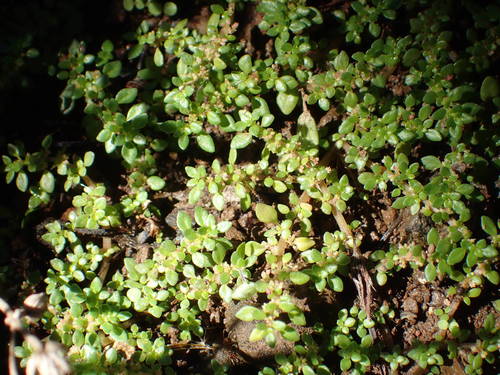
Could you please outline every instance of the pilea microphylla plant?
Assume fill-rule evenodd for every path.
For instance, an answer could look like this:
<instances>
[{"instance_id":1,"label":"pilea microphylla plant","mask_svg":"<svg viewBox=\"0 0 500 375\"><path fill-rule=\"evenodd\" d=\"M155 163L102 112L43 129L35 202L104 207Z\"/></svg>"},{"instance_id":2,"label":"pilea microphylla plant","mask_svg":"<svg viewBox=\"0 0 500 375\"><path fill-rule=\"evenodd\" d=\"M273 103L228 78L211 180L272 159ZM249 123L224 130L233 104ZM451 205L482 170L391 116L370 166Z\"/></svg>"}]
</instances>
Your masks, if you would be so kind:
<instances>
[{"instance_id":1,"label":"pilea microphylla plant","mask_svg":"<svg viewBox=\"0 0 500 375\"><path fill-rule=\"evenodd\" d=\"M49 306L34 326L64 346L74 374L254 373L259 374L491 374L499 372L500 327L499 222L495 206L498 197L500 94L498 70L500 41L500 3L468 1L384 0L329 1L283 0L186 1L124 0L118 5L124 34L111 33L90 48L83 39L64 47L49 73L63 84L59 110L74 120L86 147L76 149L46 133L38 149L28 150L21 140L8 140L3 158L6 181L26 193L25 224L34 221L49 264L37 281L27 277L22 289L45 289ZM21 367L35 354L26 341L14 350ZM2 282L8 280L9 270L1 268Z\"/></svg>"}]
</instances>

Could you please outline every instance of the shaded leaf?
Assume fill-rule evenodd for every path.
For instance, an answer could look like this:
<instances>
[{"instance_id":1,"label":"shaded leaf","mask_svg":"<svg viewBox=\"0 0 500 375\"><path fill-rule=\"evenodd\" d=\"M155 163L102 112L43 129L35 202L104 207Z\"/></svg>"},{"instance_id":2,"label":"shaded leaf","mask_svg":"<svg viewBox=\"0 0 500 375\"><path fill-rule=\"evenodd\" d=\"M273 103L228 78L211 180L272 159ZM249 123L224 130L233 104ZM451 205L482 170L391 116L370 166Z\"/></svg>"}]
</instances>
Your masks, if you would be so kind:
<instances>
[{"instance_id":1,"label":"shaded leaf","mask_svg":"<svg viewBox=\"0 0 500 375\"><path fill-rule=\"evenodd\" d=\"M121 89L116 95L115 98L118 104L127 104L131 103L136 99L138 90L136 89L138 88L123 88L125 89Z\"/></svg>"},{"instance_id":2,"label":"shaded leaf","mask_svg":"<svg viewBox=\"0 0 500 375\"><path fill-rule=\"evenodd\" d=\"M487 216L482 216L481 219L481 228L488 234L492 236L496 236L497 234L497 228L495 224L492 219Z\"/></svg>"},{"instance_id":3,"label":"shaded leaf","mask_svg":"<svg viewBox=\"0 0 500 375\"><path fill-rule=\"evenodd\" d=\"M480 92L480 96L483 101L496 97L500 95L500 89L497 81L494 77L490 76L486 76L488 77L485 77L481 85Z\"/></svg>"},{"instance_id":4,"label":"shaded leaf","mask_svg":"<svg viewBox=\"0 0 500 375\"><path fill-rule=\"evenodd\" d=\"M106 63L103 68L103 73L107 75L107 76L111 78L115 78L119 76L121 72L122 64L120 61L113 61Z\"/></svg>"},{"instance_id":5,"label":"shaded leaf","mask_svg":"<svg viewBox=\"0 0 500 375\"><path fill-rule=\"evenodd\" d=\"M291 113L295 108L298 102L299 98L297 94L292 94L281 92L279 92L276 99L277 104L279 108L284 115L287 115Z\"/></svg>"}]
</instances>

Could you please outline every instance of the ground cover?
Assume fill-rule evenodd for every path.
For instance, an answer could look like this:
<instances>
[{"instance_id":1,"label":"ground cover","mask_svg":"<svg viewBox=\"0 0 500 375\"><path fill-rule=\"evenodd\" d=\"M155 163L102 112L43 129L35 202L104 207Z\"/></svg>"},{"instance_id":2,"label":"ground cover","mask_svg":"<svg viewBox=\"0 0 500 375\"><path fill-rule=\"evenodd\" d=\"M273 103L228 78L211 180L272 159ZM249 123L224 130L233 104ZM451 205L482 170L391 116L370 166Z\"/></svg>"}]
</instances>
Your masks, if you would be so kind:
<instances>
[{"instance_id":1,"label":"ground cover","mask_svg":"<svg viewBox=\"0 0 500 375\"><path fill-rule=\"evenodd\" d=\"M21 22L8 25L1 51L2 93L9 97L0 108L8 120L2 140L5 177L11 191L2 204L2 262L0 270L4 303L0 307L7 316L5 332L17 340L16 357L30 371L44 361L62 375L71 367L76 374L134 373L365 374L485 374L498 372L500 312L498 261L498 141L500 8L499 3L407 1L221 1L173 2L126 0L107 4L76 2L70 7L53 0L3 6L13 17L44 13L48 30L67 19L68 34L37 33ZM88 25L95 13L83 13L89 4L102 11L94 29ZM70 22L77 9L84 23ZM21 114L31 102L33 111Z\"/></svg>"}]
</instances>

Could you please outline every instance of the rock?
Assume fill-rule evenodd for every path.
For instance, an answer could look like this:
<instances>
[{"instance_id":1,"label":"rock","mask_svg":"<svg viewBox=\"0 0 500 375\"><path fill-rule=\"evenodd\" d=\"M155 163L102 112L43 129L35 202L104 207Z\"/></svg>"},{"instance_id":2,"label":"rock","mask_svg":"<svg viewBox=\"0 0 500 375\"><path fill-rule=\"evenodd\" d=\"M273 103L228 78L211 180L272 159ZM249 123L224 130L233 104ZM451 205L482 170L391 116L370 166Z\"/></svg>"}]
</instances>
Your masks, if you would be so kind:
<instances>
[{"instance_id":1,"label":"rock","mask_svg":"<svg viewBox=\"0 0 500 375\"><path fill-rule=\"evenodd\" d=\"M236 304L232 303L226 310L224 323L230 339L241 353L246 357L254 361L263 360L276 355L281 354L287 355L291 353L294 347L294 343L284 339L279 333L275 332L276 338L276 345L272 348L266 344L264 340L253 342L249 340L250 335L257 323L256 321L248 322L242 321L234 315L243 307L249 305L255 305L254 303L247 301L242 301Z\"/></svg>"}]
</instances>

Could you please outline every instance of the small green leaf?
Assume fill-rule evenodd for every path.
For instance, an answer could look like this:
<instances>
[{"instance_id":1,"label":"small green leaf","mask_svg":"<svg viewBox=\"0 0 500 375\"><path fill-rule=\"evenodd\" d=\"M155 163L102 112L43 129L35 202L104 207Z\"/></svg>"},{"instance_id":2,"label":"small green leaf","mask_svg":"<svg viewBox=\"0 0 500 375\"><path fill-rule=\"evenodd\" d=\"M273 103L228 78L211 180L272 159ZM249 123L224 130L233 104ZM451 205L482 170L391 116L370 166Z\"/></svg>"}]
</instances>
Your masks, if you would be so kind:
<instances>
[{"instance_id":1,"label":"small green leaf","mask_svg":"<svg viewBox=\"0 0 500 375\"><path fill-rule=\"evenodd\" d=\"M342 292L344 288L344 285L342 279L339 277L337 276L333 278L332 277L331 282L334 292Z\"/></svg>"},{"instance_id":2,"label":"small green leaf","mask_svg":"<svg viewBox=\"0 0 500 375\"><path fill-rule=\"evenodd\" d=\"M488 99L498 97L500 94L500 89L497 81L494 77L490 76L486 76L488 77L485 77L481 85L480 92L480 96L483 101L487 101Z\"/></svg>"},{"instance_id":3,"label":"small green leaf","mask_svg":"<svg viewBox=\"0 0 500 375\"><path fill-rule=\"evenodd\" d=\"M366 190L372 190L375 188L377 181L376 177L373 173L367 172L362 172L358 177L358 181L363 185Z\"/></svg>"},{"instance_id":4,"label":"small green leaf","mask_svg":"<svg viewBox=\"0 0 500 375\"><path fill-rule=\"evenodd\" d=\"M316 122L314 118L305 106L303 111L297 120L298 130L302 137L307 141L316 146L319 144L319 137Z\"/></svg>"},{"instance_id":5,"label":"small green leaf","mask_svg":"<svg viewBox=\"0 0 500 375\"><path fill-rule=\"evenodd\" d=\"M268 113L263 116L261 120L261 126L263 127L267 127L271 125L275 118L273 114Z\"/></svg>"},{"instance_id":6,"label":"small green leaf","mask_svg":"<svg viewBox=\"0 0 500 375\"><path fill-rule=\"evenodd\" d=\"M124 145L123 145L121 150L121 154L123 158L127 163L132 164L136 161L138 153L138 152L136 148L133 143L129 142Z\"/></svg>"},{"instance_id":7,"label":"small green leaf","mask_svg":"<svg viewBox=\"0 0 500 375\"><path fill-rule=\"evenodd\" d=\"M343 358L340 362L340 368L343 372L347 372L350 368L352 364L351 359L349 358Z\"/></svg>"},{"instance_id":8,"label":"small green leaf","mask_svg":"<svg viewBox=\"0 0 500 375\"><path fill-rule=\"evenodd\" d=\"M258 323L253 329L251 332L248 340L251 342L254 342L262 340L265 336L267 332L268 331L264 328L266 327L261 327ZM271 373L274 375L274 372Z\"/></svg>"},{"instance_id":9,"label":"small green leaf","mask_svg":"<svg viewBox=\"0 0 500 375\"><path fill-rule=\"evenodd\" d=\"M460 247L452 250L449 254L447 260L447 264L450 265L454 265L462 261L465 255L466 251L466 249L462 247Z\"/></svg>"},{"instance_id":10,"label":"small green leaf","mask_svg":"<svg viewBox=\"0 0 500 375\"><path fill-rule=\"evenodd\" d=\"M55 179L52 173L51 172L47 172L42 175L42 176L40 180L40 187L45 191L48 193L52 193L54 191L55 183Z\"/></svg>"},{"instance_id":11,"label":"small green leaf","mask_svg":"<svg viewBox=\"0 0 500 375\"><path fill-rule=\"evenodd\" d=\"M127 104L131 103L136 99L138 90L136 89L138 88L123 88L125 89L121 89L116 95L115 98L118 104Z\"/></svg>"},{"instance_id":12,"label":"small green leaf","mask_svg":"<svg viewBox=\"0 0 500 375\"><path fill-rule=\"evenodd\" d=\"M100 292L102 288L102 283L99 277L95 277L92 281L90 285L90 288L92 292L96 294Z\"/></svg>"},{"instance_id":13,"label":"small green leaf","mask_svg":"<svg viewBox=\"0 0 500 375\"><path fill-rule=\"evenodd\" d=\"M163 189L163 188L165 185L165 180L161 178L158 176L152 176L147 179L147 183L151 189L157 191Z\"/></svg>"},{"instance_id":14,"label":"small green leaf","mask_svg":"<svg viewBox=\"0 0 500 375\"><path fill-rule=\"evenodd\" d=\"M180 230L184 232L192 228L192 222L191 218L186 212L182 211L179 211L177 217L177 225Z\"/></svg>"},{"instance_id":15,"label":"small green leaf","mask_svg":"<svg viewBox=\"0 0 500 375\"><path fill-rule=\"evenodd\" d=\"M377 87L380 88L385 88L386 83L386 79L384 75L380 74L379 74L372 79L372 84Z\"/></svg>"},{"instance_id":16,"label":"small green leaf","mask_svg":"<svg viewBox=\"0 0 500 375\"><path fill-rule=\"evenodd\" d=\"M245 255L250 256L258 256L262 254L266 249L266 247L259 243L254 241L248 241L245 245Z\"/></svg>"},{"instance_id":17,"label":"small green leaf","mask_svg":"<svg viewBox=\"0 0 500 375\"><path fill-rule=\"evenodd\" d=\"M289 89L288 88L285 81L282 79L280 78L276 80L275 85L276 90L280 92L285 92Z\"/></svg>"},{"instance_id":18,"label":"small green leaf","mask_svg":"<svg viewBox=\"0 0 500 375\"><path fill-rule=\"evenodd\" d=\"M374 22L371 22L369 25L368 29L371 35L376 38L379 36L381 29L380 25Z\"/></svg>"},{"instance_id":19,"label":"small green leaf","mask_svg":"<svg viewBox=\"0 0 500 375\"><path fill-rule=\"evenodd\" d=\"M220 71L224 70L227 66L225 62L219 57L216 57L213 61L214 67L216 71Z\"/></svg>"},{"instance_id":20,"label":"small green leaf","mask_svg":"<svg viewBox=\"0 0 500 375\"><path fill-rule=\"evenodd\" d=\"M198 252L192 254L192 258L193 264L200 268L203 268L211 265L206 255L202 253Z\"/></svg>"},{"instance_id":21,"label":"small green leaf","mask_svg":"<svg viewBox=\"0 0 500 375\"><path fill-rule=\"evenodd\" d=\"M203 194L203 187L194 187L190 192L188 196L188 200L189 204L194 204L200 199L202 194Z\"/></svg>"},{"instance_id":22,"label":"small green leaf","mask_svg":"<svg viewBox=\"0 0 500 375\"><path fill-rule=\"evenodd\" d=\"M437 275L437 271L435 266L431 263L428 263L424 271L427 281L432 282L434 281Z\"/></svg>"},{"instance_id":23,"label":"small green leaf","mask_svg":"<svg viewBox=\"0 0 500 375\"><path fill-rule=\"evenodd\" d=\"M491 236L496 236L497 234L497 228L495 224L492 219L487 216L481 216L481 226L482 230Z\"/></svg>"},{"instance_id":24,"label":"small green leaf","mask_svg":"<svg viewBox=\"0 0 500 375\"><path fill-rule=\"evenodd\" d=\"M409 48L411 49L407 50L403 56L403 66L404 64L407 68L408 67L412 66L417 60L420 56L420 50L416 48Z\"/></svg>"},{"instance_id":25,"label":"small green leaf","mask_svg":"<svg viewBox=\"0 0 500 375\"><path fill-rule=\"evenodd\" d=\"M185 134L184 134L180 136L178 140L178 145L181 150L185 150L189 144L189 137Z\"/></svg>"},{"instance_id":26,"label":"small green leaf","mask_svg":"<svg viewBox=\"0 0 500 375\"><path fill-rule=\"evenodd\" d=\"M216 193L218 194L214 194L212 198L212 202L215 208L219 211L221 211L224 207L224 202L225 204L224 198L222 194Z\"/></svg>"},{"instance_id":27,"label":"small green leaf","mask_svg":"<svg viewBox=\"0 0 500 375\"><path fill-rule=\"evenodd\" d=\"M207 114L207 119L210 124L216 126L218 126L221 122L222 121L220 115L212 111L209 111Z\"/></svg>"},{"instance_id":28,"label":"small green leaf","mask_svg":"<svg viewBox=\"0 0 500 375\"><path fill-rule=\"evenodd\" d=\"M302 371L303 375L316 375L315 371L308 365L304 365L303 367L302 365Z\"/></svg>"},{"instance_id":29,"label":"small green leaf","mask_svg":"<svg viewBox=\"0 0 500 375\"><path fill-rule=\"evenodd\" d=\"M106 52L112 52L114 48L114 47L113 43L109 40L105 40L102 44L101 49Z\"/></svg>"},{"instance_id":30,"label":"small green leaf","mask_svg":"<svg viewBox=\"0 0 500 375\"><path fill-rule=\"evenodd\" d=\"M430 155L429 156L425 156L421 158L422 163L427 170L435 170L441 167L441 161L437 157Z\"/></svg>"},{"instance_id":31,"label":"small green leaf","mask_svg":"<svg viewBox=\"0 0 500 375\"><path fill-rule=\"evenodd\" d=\"M343 70L347 69L349 62L349 58L346 52L345 51L341 51L339 55L336 56L333 63L336 70Z\"/></svg>"},{"instance_id":32,"label":"small green leaf","mask_svg":"<svg viewBox=\"0 0 500 375\"><path fill-rule=\"evenodd\" d=\"M173 2L169 2L171 1L164 3L164 7L163 10L164 14L170 17L174 16L177 12L178 10L177 5Z\"/></svg>"},{"instance_id":33,"label":"small green leaf","mask_svg":"<svg viewBox=\"0 0 500 375\"><path fill-rule=\"evenodd\" d=\"M308 237L296 237L294 241L294 243L297 248L297 250L302 251L308 250L309 249L315 245L315 241L312 239Z\"/></svg>"},{"instance_id":34,"label":"small green leaf","mask_svg":"<svg viewBox=\"0 0 500 375\"><path fill-rule=\"evenodd\" d=\"M26 173L22 172L19 172L16 178L16 185L19 190L23 192L24 192L27 190L28 186L28 177Z\"/></svg>"},{"instance_id":35,"label":"small green leaf","mask_svg":"<svg viewBox=\"0 0 500 375\"><path fill-rule=\"evenodd\" d=\"M500 283L500 276L498 272L494 270L492 270L485 273L486 278L492 283L492 284L497 285Z\"/></svg>"},{"instance_id":36,"label":"small green leaf","mask_svg":"<svg viewBox=\"0 0 500 375\"><path fill-rule=\"evenodd\" d=\"M261 310L255 307L251 306L243 306L235 315L236 317L241 320L247 322L257 320L264 320L265 318L265 313Z\"/></svg>"},{"instance_id":37,"label":"small green leaf","mask_svg":"<svg viewBox=\"0 0 500 375\"><path fill-rule=\"evenodd\" d=\"M309 275L299 271L293 271L295 272L290 272L290 280L291 282L297 285L302 285L307 283L310 279Z\"/></svg>"},{"instance_id":38,"label":"small green leaf","mask_svg":"<svg viewBox=\"0 0 500 375\"><path fill-rule=\"evenodd\" d=\"M91 151L89 151L85 153L84 158L84 163L85 167L88 167L92 165L94 161L95 157L95 154Z\"/></svg>"},{"instance_id":39,"label":"small green leaf","mask_svg":"<svg viewBox=\"0 0 500 375\"><path fill-rule=\"evenodd\" d=\"M309 262L307 263L316 263L322 260L323 258L322 254L319 251L315 249L310 249L312 250L308 250L302 253L301 256Z\"/></svg>"},{"instance_id":40,"label":"small green leaf","mask_svg":"<svg viewBox=\"0 0 500 375\"><path fill-rule=\"evenodd\" d=\"M53 139L52 135L48 134L50 135L45 136L41 143L41 146L46 150L48 150L52 144L53 140Z\"/></svg>"},{"instance_id":41,"label":"small green leaf","mask_svg":"<svg viewBox=\"0 0 500 375\"><path fill-rule=\"evenodd\" d=\"M121 72L122 64L120 61L113 61L106 63L103 68L103 73L107 75L107 76L111 78L115 78L119 76Z\"/></svg>"},{"instance_id":42,"label":"small green leaf","mask_svg":"<svg viewBox=\"0 0 500 375\"><path fill-rule=\"evenodd\" d=\"M356 94L353 92L349 92L345 95L344 102L345 106L352 108L356 106L358 102L358 98Z\"/></svg>"},{"instance_id":43,"label":"small green leaf","mask_svg":"<svg viewBox=\"0 0 500 375\"><path fill-rule=\"evenodd\" d=\"M128 299L133 302L138 302L141 298L142 294L140 289L134 287L129 289L126 294Z\"/></svg>"},{"instance_id":44,"label":"small green leaf","mask_svg":"<svg viewBox=\"0 0 500 375\"><path fill-rule=\"evenodd\" d=\"M26 56L29 58L35 58L39 56L40 52L35 48L31 48L26 51Z\"/></svg>"},{"instance_id":45,"label":"small green leaf","mask_svg":"<svg viewBox=\"0 0 500 375\"><path fill-rule=\"evenodd\" d=\"M378 285L383 286L387 283L387 274L384 272L378 272L377 271L376 278Z\"/></svg>"},{"instance_id":46,"label":"small green leaf","mask_svg":"<svg viewBox=\"0 0 500 375\"><path fill-rule=\"evenodd\" d=\"M106 142L111 138L112 134L112 132L108 129L104 128L106 129L103 129L97 134L96 139L97 141L102 142ZM63 165L62 163L61 165ZM60 174L62 174L61 172ZM63 174L65 174L64 172Z\"/></svg>"},{"instance_id":47,"label":"small green leaf","mask_svg":"<svg viewBox=\"0 0 500 375\"><path fill-rule=\"evenodd\" d=\"M165 274L165 278L169 285L174 286L178 283L179 276L177 272L173 270L167 270Z\"/></svg>"},{"instance_id":48,"label":"small green leaf","mask_svg":"<svg viewBox=\"0 0 500 375\"><path fill-rule=\"evenodd\" d=\"M240 94L234 99L235 103L238 107L243 107L249 104L250 104L250 100L246 95L242 94Z\"/></svg>"},{"instance_id":49,"label":"small green leaf","mask_svg":"<svg viewBox=\"0 0 500 375\"><path fill-rule=\"evenodd\" d=\"M346 202L341 199L339 199L335 201L335 205L337 209L341 212L344 212L347 208Z\"/></svg>"},{"instance_id":50,"label":"small green leaf","mask_svg":"<svg viewBox=\"0 0 500 375\"><path fill-rule=\"evenodd\" d=\"M432 129L428 129L430 130L426 131L425 136L430 140L434 142L437 142L442 140L442 137L438 130Z\"/></svg>"},{"instance_id":51,"label":"small green leaf","mask_svg":"<svg viewBox=\"0 0 500 375\"><path fill-rule=\"evenodd\" d=\"M275 208L269 205L261 203L257 203L255 209L256 215L259 221L260 221L264 223L275 223L278 221L277 212Z\"/></svg>"},{"instance_id":52,"label":"small green leaf","mask_svg":"<svg viewBox=\"0 0 500 375\"><path fill-rule=\"evenodd\" d=\"M242 149L246 147L251 143L252 139L252 135L249 133L238 133L232 139L230 147L233 149Z\"/></svg>"},{"instance_id":53,"label":"small green leaf","mask_svg":"<svg viewBox=\"0 0 500 375\"><path fill-rule=\"evenodd\" d=\"M252 61L251 57L247 54L244 54L238 61L238 65L239 67L242 71L243 72L248 74L249 73L252 71Z\"/></svg>"},{"instance_id":54,"label":"small green leaf","mask_svg":"<svg viewBox=\"0 0 500 375\"><path fill-rule=\"evenodd\" d=\"M224 285L221 286L219 290L219 296L222 298L224 302L229 303L232 301L232 291L230 287L224 284Z\"/></svg>"},{"instance_id":55,"label":"small green leaf","mask_svg":"<svg viewBox=\"0 0 500 375\"><path fill-rule=\"evenodd\" d=\"M299 100L299 96L296 94L287 93L283 92L279 92L276 101L279 108L284 115L289 115L295 108Z\"/></svg>"},{"instance_id":56,"label":"small green leaf","mask_svg":"<svg viewBox=\"0 0 500 375\"><path fill-rule=\"evenodd\" d=\"M474 187L472 185L468 184L459 184L461 185L457 186L456 191L466 196L469 196L474 191Z\"/></svg>"},{"instance_id":57,"label":"small green leaf","mask_svg":"<svg viewBox=\"0 0 500 375\"><path fill-rule=\"evenodd\" d=\"M281 331L282 336L287 340L292 342L296 342L300 340L300 336L296 330L294 328L290 327L286 326L283 331Z\"/></svg>"},{"instance_id":58,"label":"small green leaf","mask_svg":"<svg viewBox=\"0 0 500 375\"><path fill-rule=\"evenodd\" d=\"M74 346L81 347L85 342L85 338L82 332L78 330L77 330L73 333L72 338L72 342ZM103 324L103 331L105 327Z\"/></svg>"},{"instance_id":59,"label":"small green leaf","mask_svg":"<svg viewBox=\"0 0 500 375\"><path fill-rule=\"evenodd\" d=\"M264 342L265 340L266 344L272 348L274 348L276 344L276 337L273 332L268 332L265 337Z\"/></svg>"},{"instance_id":60,"label":"small green leaf","mask_svg":"<svg viewBox=\"0 0 500 375\"><path fill-rule=\"evenodd\" d=\"M147 6L149 13L150 13L154 16L160 16L162 12L162 8L160 4L156 1L154 0L150 0L149 2L148 0Z\"/></svg>"},{"instance_id":61,"label":"small green leaf","mask_svg":"<svg viewBox=\"0 0 500 375\"><path fill-rule=\"evenodd\" d=\"M142 114L147 112L148 108L148 105L144 103L139 103L134 105L128 110L126 120L130 121Z\"/></svg>"},{"instance_id":62,"label":"small green leaf","mask_svg":"<svg viewBox=\"0 0 500 375\"><path fill-rule=\"evenodd\" d=\"M354 128L355 124L355 117L353 116L351 117L349 117L340 124L338 131L341 134L347 134L351 132Z\"/></svg>"},{"instance_id":63,"label":"small green leaf","mask_svg":"<svg viewBox=\"0 0 500 375\"><path fill-rule=\"evenodd\" d=\"M256 283L250 282L246 282L244 283L239 285L235 288L233 290L232 298L238 300L242 300L247 299L254 295L256 291L255 284Z\"/></svg>"},{"instance_id":64,"label":"small green leaf","mask_svg":"<svg viewBox=\"0 0 500 375\"><path fill-rule=\"evenodd\" d=\"M283 182L279 180L274 180L273 183L273 187L276 192L281 193L285 192L287 189L287 185Z\"/></svg>"},{"instance_id":65,"label":"small green leaf","mask_svg":"<svg viewBox=\"0 0 500 375\"><path fill-rule=\"evenodd\" d=\"M21 146L17 145L9 143L7 146L8 152L11 156L18 158L20 158L24 156L24 147L19 147Z\"/></svg>"},{"instance_id":66,"label":"small green leaf","mask_svg":"<svg viewBox=\"0 0 500 375\"><path fill-rule=\"evenodd\" d=\"M440 238L437 230L434 226L434 228L431 228L427 234L427 242L430 244L437 245L438 242Z\"/></svg>"},{"instance_id":67,"label":"small green leaf","mask_svg":"<svg viewBox=\"0 0 500 375\"><path fill-rule=\"evenodd\" d=\"M215 146L214 142L212 138L209 134L201 134L196 137L196 139L199 147L203 150L209 153L214 153L215 151Z\"/></svg>"}]
</instances>

